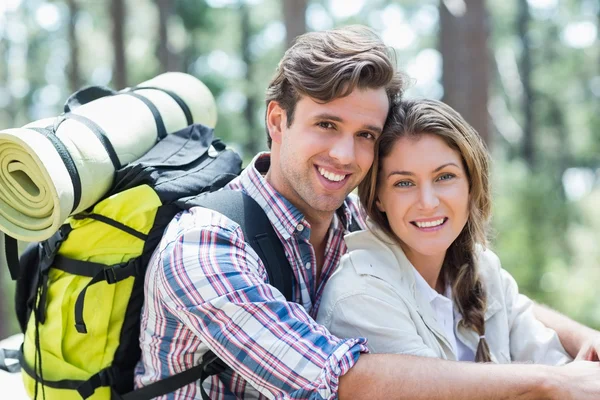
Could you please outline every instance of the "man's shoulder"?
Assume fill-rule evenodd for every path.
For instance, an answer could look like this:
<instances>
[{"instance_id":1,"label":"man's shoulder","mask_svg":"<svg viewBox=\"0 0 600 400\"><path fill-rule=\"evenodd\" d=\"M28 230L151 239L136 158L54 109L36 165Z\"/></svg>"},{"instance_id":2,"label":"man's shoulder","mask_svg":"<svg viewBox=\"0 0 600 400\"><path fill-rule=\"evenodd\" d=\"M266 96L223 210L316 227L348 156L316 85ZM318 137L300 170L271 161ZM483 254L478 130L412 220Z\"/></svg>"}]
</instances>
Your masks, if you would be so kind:
<instances>
[{"instance_id":1,"label":"man's shoulder","mask_svg":"<svg viewBox=\"0 0 600 400\"><path fill-rule=\"evenodd\" d=\"M239 224L218 211L202 206L193 206L178 213L168 225L164 235L165 238L175 239L184 235L195 233L200 234L205 231L209 231L213 233L224 232L232 234L239 229Z\"/></svg>"}]
</instances>

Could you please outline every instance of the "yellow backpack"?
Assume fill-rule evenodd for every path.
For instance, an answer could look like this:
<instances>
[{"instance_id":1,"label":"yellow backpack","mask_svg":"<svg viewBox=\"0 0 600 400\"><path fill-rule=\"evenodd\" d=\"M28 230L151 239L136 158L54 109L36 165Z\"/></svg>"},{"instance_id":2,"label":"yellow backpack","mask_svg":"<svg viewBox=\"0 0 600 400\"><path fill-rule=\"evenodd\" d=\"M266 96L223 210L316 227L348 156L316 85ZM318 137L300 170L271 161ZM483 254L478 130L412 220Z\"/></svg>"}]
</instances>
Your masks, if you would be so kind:
<instances>
[{"instance_id":1,"label":"yellow backpack","mask_svg":"<svg viewBox=\"0 0 600 400\"><path fill-rule=\"evenodd\" d=\"M140 358L139 335L140 314L144 298L143 289L146 266L167 225L177 213L195 206L204 206L220 212L239 224L247 241L263 261L271 284L278 288L288 299L292 299L292 272L281 244L268 219L258 204L247 195L231 190L217 191L241 171L241 158L213 136L213 130L200 125L193 125L183 130L169 135L157 144L142 158L118 171L113 188L107 196L86 212L72 216L51 239L29 246L19 260L20 266L16 299L17 316L25 335L20 360L26 390L30 397L51 400L92 399L97 400L137 400L153 398L223 371L226 367L210 352L205 355L200 365L139 390L133 391L134 368Z\"/></svg>"},{"instance_id":2,"label":"yellow backpack","mask_svg":"<svg viewBox=\"0 0 600 400\"><path fill-rule=\"evenodd\" d=\"M39 288L25 332L22 366L25 388L30 397L36 398L43 392L45 399L75 400L88 397L92 399L111 399L111 390L123 393L132 390L133 370L138 357L132 347L138 345L139 330L126 325L139 323L139 308L135 299L143 299L143 272L138 261L142 254L147 236L153 226L156 214L162 203L155 191L148 185L141 185L116 194L96 204L89 215L79 215L71 218L55 237L56 255L46 271L40 271ZM127 232L111 221L122 224L135 232ZM110 375L118 370L124 375L120 377ZM103 222L102 217L108 218L110 223Z\"/></svg>"}]
</instances>

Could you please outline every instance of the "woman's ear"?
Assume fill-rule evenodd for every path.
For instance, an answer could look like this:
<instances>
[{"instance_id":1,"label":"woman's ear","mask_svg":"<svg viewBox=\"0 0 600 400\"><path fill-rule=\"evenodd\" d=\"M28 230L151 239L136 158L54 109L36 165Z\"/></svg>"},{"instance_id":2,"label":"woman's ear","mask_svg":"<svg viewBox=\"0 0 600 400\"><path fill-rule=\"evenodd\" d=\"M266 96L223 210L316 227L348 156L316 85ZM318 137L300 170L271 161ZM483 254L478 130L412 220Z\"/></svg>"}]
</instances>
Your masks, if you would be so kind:
<instances>
[{"instance_id":1,"label":"woman's ear","mask_svg":"<svg viewBox=\"0 0 600 400\"><path fill-rule=\"evenodd\" d=\"M376 198L375 203L377 207L380 212L385 213L385 210L380 200Z\"/></svg>"},{"instance_id":2,"label":"woman's ear","mask_svg":"<svg viewBox=\"0 0 600 400\"><path fill-rule=\"evenodd\" d=\"M266 123L269 134L273 142L277 143L281 143L281 141L283 130L287 123L287 116L285 110L280 106L278 102L274 101L270 101L267 107L266 119Z\"/></svg>"}]
</instances>

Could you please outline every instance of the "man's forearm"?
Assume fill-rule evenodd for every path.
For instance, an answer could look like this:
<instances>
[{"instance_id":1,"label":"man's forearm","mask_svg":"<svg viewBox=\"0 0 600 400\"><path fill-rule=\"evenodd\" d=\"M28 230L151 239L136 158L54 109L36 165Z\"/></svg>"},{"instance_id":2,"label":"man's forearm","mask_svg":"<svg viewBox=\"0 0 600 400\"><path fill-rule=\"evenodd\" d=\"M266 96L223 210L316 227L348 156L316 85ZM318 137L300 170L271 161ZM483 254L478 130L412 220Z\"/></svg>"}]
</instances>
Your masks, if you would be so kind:
<instances>
[{"instance_id":1,"label":"man's forearm","mask_svg":"<svg viewBox=\"0 0 600 400\"><path fill-rule=\"evenodd\" d=\"M556 398L549 395L552 372L556 367L521 365L514 364L509 365L480 364L461 362L454 362L437 359L403 355L381 354L365 354L360 357L356 365L340 379L339 400L380 400L410 399L417 400L471 400L480 399L497 400L504 399L527 400Z\"/></svg>"},{"instance_id":2,"label":"man's forearm","mask_svg":"<svg viewBox=\"0 0 600 400\"><path fill-rule=\"evenodd\" d=\"M585 326L573 320L558 312L540 304L534 304L534 311L536 318L548 327L556 331L565 350L574 358L576 357L583 344L592 337L600 334L600 332Z\"/></svg>"}]
</instances>

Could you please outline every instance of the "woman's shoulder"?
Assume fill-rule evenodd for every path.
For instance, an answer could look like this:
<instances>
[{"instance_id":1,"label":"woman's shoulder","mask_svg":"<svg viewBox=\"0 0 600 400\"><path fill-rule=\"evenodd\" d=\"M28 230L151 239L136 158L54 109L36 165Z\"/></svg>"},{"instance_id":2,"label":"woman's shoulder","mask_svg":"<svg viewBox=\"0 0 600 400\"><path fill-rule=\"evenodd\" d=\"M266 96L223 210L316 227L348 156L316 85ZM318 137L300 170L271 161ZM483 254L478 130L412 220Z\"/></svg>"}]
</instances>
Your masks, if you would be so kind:
<instances>
[{"instance_id":1,"label":"woman's shoulder","mask_svg":"<svg viewBox=\"0 0 600 400\"><path fill-rule=\"evenodd\" d=\"M407 285L406 278L401 269L393 251L370 231L358 231L346 236L349 251L341 257L340 264L329 279L324 288L319 309L319 321L327 324L331 319L335 308L341 304L359 304L368 303L367 299L377 299L377 301L400 306L399 301L406 296Z\"/></svg>"},{"instance_id":2,"label":"woman's shoulder","mask_svg":"<svg viewBox=\"0 0 600 400\"><path fill-rule=\"evenodd\" d=\"M325 290L330 293L347 294L351 292L371 291L373 284L397 280L399 271L398 262L389 244L369 230L364 230L351 233L345 236L347 247L347 253L340 259L340 264L327 283Z\"/></svg>"},{"instance_id":3,"label":"woman's shoulder","mask_svg":"<svg viewBox=\"0 0 600 400\"><path fill-rule=\"evenodd\" d=\"M354 232L345 236L345 241L347 245L347 253L344 257L344 265L351 265L357 275L364 276L371 276L383 279L388 279L392 278L389 274L397 274L399 270L398 266L400 263L397 254L400 249L388 238L381 234L370 229L361 231Z\"/></svg>"},{"instance_id":4,"label":"woman's shoulder","mask_svg":"<svg viewBox=\"0 0 600 400\"><path fill-rule=\"evenodd\" d=\"M496 297L503 297L507 286L510 275L507 271L503 269L499 258L493 251L488 248L480 247L478 253L478 270L481 278L486 287L489 296Z\"/></svg>"},{"instance_id":5,"label":"woman's shoulder","mask_svg":"<svg viewBox=\"0 0 600 400\"><path fill-rule=\"evenodd\" d=\"M499 274L502 268L500 260L498 256L488 247L484 247L483 245L477 244L475 250L476 258L478 266L480 273Z\"/></svg>"}]
</instances>

